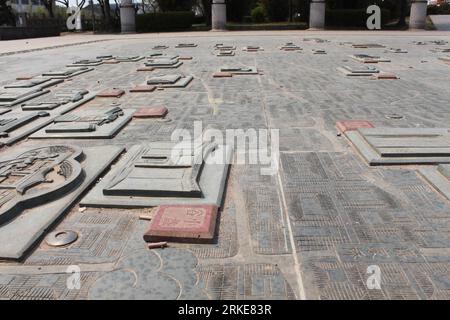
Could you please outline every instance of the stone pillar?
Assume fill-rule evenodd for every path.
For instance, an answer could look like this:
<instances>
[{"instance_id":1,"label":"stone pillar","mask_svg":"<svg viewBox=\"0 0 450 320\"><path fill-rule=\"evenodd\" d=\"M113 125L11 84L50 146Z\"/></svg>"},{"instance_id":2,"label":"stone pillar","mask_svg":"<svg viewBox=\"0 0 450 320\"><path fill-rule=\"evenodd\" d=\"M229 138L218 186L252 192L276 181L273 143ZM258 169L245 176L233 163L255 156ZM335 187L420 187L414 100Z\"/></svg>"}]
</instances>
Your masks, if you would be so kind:
<instances>
[{"instance_id":1,"label":"stone pillar","mask_svg":"<svg viewBox=\"0 0 450 320\"><path fill-rule=\"evenodd\" d=\"M427 0L413 0L411 6L410 18L409 27L411 29L425 29L426 24L427 10Z\"/></svg>"},{"instance_id":2,"label":"stone pillar","mask_svg":"<svg viewBox=\"0 0 450 320\"><path fill-rule=\"evenodd\" d=\"M136 31L135 24L135 9L132 0L122 0L120 6L121 33L133 33Z\"/></svg>"},{"instance_id":3,"label":"stone pillar","mask_svg":"<svg viewBox=\"0 0 450 320\"><path fill-rule=\"evenodd\" d=\"M310 19L309 28L312 29L324 29L325 25L325 0L312 0L310 4Z\"/></svg>"},{"instance_id":4,"label":"stone pillar","mask_svg":"<svg viewBox=\"0 0 450 320\"><path fill-rule=\"evenodd\" d=\"M226 29L226 23L227 19L226 10L226 0L212 0L212 4L211 8L212 12L212 31L222 31Z\"/></svg>"}]
</instances>

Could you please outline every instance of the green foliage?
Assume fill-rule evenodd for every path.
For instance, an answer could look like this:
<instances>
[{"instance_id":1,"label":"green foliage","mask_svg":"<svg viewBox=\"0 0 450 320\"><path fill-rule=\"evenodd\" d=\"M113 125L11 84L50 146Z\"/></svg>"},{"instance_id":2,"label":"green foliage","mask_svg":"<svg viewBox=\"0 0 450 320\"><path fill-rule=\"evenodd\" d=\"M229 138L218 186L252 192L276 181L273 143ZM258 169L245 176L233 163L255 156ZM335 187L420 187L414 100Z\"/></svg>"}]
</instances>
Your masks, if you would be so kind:
<instances>
[{"instance_id":1,"label":"green foliage","mask_svg":"<svg viewBox=\"0 0 450 320\"><path fill-rule=\"evenodd\" d=\"M11 7L7 5L6 0L0 0L0 26L3 25L7 25L14 26L15 24L15 18L12 11Z\"/></svg>"},{"instance_id":2,"label":"green foliage","mask_svg":"<svg viewBox=\"0 0 450 320\"><path fill-rule=\"evenodd\" d=\"M289 1L287 0L261 0L261 2L265 9L268 15L270 21L275 22L287 21L288 20L289 10Z\"/></svg>"},{"instance_id":3,"label":"green foliage","mask_svg":"<svg viewBox=\"0 0 450 320\"><path fill-rule=\"evenodd\" d=\"M446 3L439 6L436 5L428 6L428 14L431 15L449 15L450 13L450 4Z\"/></svg>"},{"instance_id":4,"label":"green foliage","mask_svg":"<svg viewBox=\"0 0 450 320\"><path fill-rule=\"evenodd\" d=\"M136 28L137 32L150 32L171 31L175 31L180 30L187 29L191 27L194 21L194 13L191 11L177 11L175 12L165 12L142 14L136 16Z\"/></svg>"},{"instance_id":5,"label":"green foliage","mask_svg":"<svg viewBox=\"0 0 450 320\"><path fill-rule=\"evenodd\" d=\"M257 23L262 23L266 21L267 14L266 13L265 8L261 5L257 5L251 12L251 14L252 22Z\"/></svg>"},{"instance_id":6,"label":"green foliage","mask_svg":"<svg viewBox=\"0 0 450 320\"><path fill-rule=\"evenodd\" d=\"M192 10L192 9L194 2L193 0L156 0L158 6L162 12L183 11L188 11Z\"/></svg>"},{"instance_id":7,"label":"green foliage","mask_svg":"<svg viewBox=\"0 0 450 320\"><path fill-rule=\"evenodd\" d=\"M365 8L363 9L343 9L331 10L327 9L326 14L326 25L336 27L366 27L368 15ZM381 15L382 25L389 21L390 17L390 11L386 9L381 9Z\"/></svg>"},{"instance_id":8,"label":"green foliage","mask_svg":"<svg viewBox=\"0 0 450 320\"><path fill-rule=\"evenodd\" d=\"M228 21L239 22L243 21L244 17L249 15L251 10L255 5L256 4L256 0L227 0L227 19Z\"/></svg>"}]
</instances>

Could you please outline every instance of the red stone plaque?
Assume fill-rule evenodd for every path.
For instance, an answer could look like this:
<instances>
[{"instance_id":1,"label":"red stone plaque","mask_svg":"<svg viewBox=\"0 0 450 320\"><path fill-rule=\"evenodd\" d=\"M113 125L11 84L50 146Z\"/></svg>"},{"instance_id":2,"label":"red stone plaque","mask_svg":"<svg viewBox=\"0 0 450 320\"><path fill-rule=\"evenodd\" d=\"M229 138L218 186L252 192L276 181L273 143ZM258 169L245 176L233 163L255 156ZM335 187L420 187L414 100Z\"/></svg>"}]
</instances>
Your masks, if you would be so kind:
<instances>
[{"instance_id":1,"label":"red stone plaque","mask_svg":"<svg viewBox=\"0 0 450 320\"><path fill-rule=\"evenodd\" d=\"M124 90L114 88L112 89L107 89L97 94L97 97L114 97L118 98L122 96L125 92Z\"/></svg>"},{"instance_id":2,"label":"red stone plaque","mask_svg":"<svg viewBox=\"0 0 450 320\"><path fill-rule=\"evenodd\" d=\"M131 89L130 88L130 92L151 92L155 91L156 87L155 86L147 85L140 85L135 87Z\"/></svg>"},{"instance_id":3,"label":"red stone plaque","mask_svg":"<svg viewBox=\"0 0 450 320\"><path fill-rule=\"evenodd\" d=\"M380 72L382 73L374 74L372 77L379 80L387 80L385 79L391 80L398 79L398 76L396 74L384 72Z\"/></svg>"},{"instance_id":4,"label":"red stone plaque","mask_svg":"<svg viewBox=\"0 0 450 320\"><path fill-rule=\"evenodd\" d=\"M19 76L15 79L18 80L30 80L34 77L30 75L21 75L23 76Z\"/></svg>"},{"instance_id":5,"label":"red stone plaque","mask_svg":"<svg viewBox=\"0 0 450 320\"><path fill-rule=\"evenodd\" d=\"M209 243L213 242L215 232L217 215L218 208L214 205L163 205L158 208L156 213L150 224L148 231L144 235L145 242L154 242L169 241L178 242L201 243Z\"/></svg>"},{"instance_id":6,"label":"red stone plaque","mask_svg":"<svg viewBox=\"0 0 450 320\"><path fill-rule=\"evenodd\" d=\"M233 73L226 72L217 72L213 74L213 77L216 78L225 78L234 76L231 74Z\"/></svg>"},{"instance_id":7,"label":"red stone plaque","mask_svg":"<svg viewBox=\"0 0 450 320\"><path fill-rule=\"evenodd\" d=\"M340 121L336 122L336 126L339 131L339 132L344 133L347 131L352 131L357 130L361 128L374 128L374 126L371 122L364 120L347 120L345 121Z\"/></svg>"},{"instance_id":8,"label":"red stone plaque","mask_svg":"<svg viewBox=\"0 0 450 320\"><path fill-rule=\"evenodd\" d=\"M190 56L182 56L177 59L182 60L191 60L194 58Z\"/></svg>"},{"instance_id":9,"label":"red stone plaque","mask_svg":"<svg viewBox=\"0 0 450 320\"><path fill-rule=\"evenodd\" d=\"M133 117L138 118L161 118L165 116L168 112L167 108L163 106L158 106L156 107L144 107L139 109L134 113Z\"/></svg>"}]
</instances>

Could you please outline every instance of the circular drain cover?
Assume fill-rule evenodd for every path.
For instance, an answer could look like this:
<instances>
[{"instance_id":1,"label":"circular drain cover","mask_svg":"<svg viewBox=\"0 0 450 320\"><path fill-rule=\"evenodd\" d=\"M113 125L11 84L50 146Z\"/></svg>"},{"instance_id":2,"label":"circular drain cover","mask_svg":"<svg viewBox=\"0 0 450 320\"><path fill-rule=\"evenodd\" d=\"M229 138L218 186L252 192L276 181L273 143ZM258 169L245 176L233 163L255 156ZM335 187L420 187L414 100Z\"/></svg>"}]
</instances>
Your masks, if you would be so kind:
<instances>
[{"instance_id":1,"label":"circular drain cover","mask_svg":"<svg viewBox=\"0 0 450 320\"><path fill-rule=\"evenodd\" d=\"M393 114L387 114L385 117L389 119L399 120L404 118L404 116L399 114L395 114L395 113Z\"/></svg>"},{"instance_id":2,"label":"circular drain cover","mask_svg":"<svg viewBox=\"0 0 450 320\"><path fill-rule=\"evenodd\" d=\"M65 246L74 242L78 239L78 235L76 232L69 230L64 230L62 231L56 231L49 234L46 239L46 243L50 246L56 247Z\"/></svg>"}]
</instances>

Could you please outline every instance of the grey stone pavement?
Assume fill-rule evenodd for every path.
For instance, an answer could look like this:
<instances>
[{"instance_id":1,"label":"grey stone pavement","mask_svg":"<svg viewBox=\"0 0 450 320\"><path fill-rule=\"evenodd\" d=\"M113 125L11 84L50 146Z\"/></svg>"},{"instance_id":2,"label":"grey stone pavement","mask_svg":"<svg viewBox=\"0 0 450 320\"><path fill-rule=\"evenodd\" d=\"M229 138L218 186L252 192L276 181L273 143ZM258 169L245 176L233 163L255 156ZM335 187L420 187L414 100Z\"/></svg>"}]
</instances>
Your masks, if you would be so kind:
<instances>
[{"instance_id":1,"label":"grey stone pavement","mask_svg":"<svg viewBox=\"0 0 450 320\"><path fill-rule=\"evenodd\" d=\"M280 172L273 176L261 176L259 165L232 165L221 212L217 244L170 244L169 248L149 250L141 238L149 222L138 219L150 209L81 208L76 203L50 230L75 229L81 237L68 247L53 248L40 241L22 261L0 261L0 299L378 299L450 299L450 203L417 174L420 166L391 166L369 167L345 138L336 134L335 121L351 119L370 120L376 127L429 128L450 126L449 66L437 58L443 54L431 50L438 47L429 40L450 40L450 33L428 32L417 33L291 32L225 33L111 36L85 39L104 41L81 44L83 36L72 39L61 38L65 46L42 50L49 45L43 40L25 53L10 53L21 51L20 43L0 43L0 62L0 81L3 86L23 74L35 75L61 67L76 60L105 55L149 55L154 45L169 45L167 53L194 57L175 71L195 76L188 88L130 94L127 89L142 82L155 72L135 72L144 61L99 65L93 71L77 76L54 87L54 91L77 88L94 92L114 86L128 91L120 98L97 99L87 103L93 106L118 102L123 108L136 109L144 105L166 105L171 122L132 119L112 140L41 140L25 139L0 150L0 156L11 154L17 149L58 143L75 145L84 148L105 145L127 146L141 142L168 140L175 128L192 128L194 120L203 120L203 125L219 129L280 129ZM391 58L391 63L378 63L376 68L399 75L399 80L371 80L365 77L346 77L335 68L352 63L349 55L358 53L373 54ZM219 79L211 77L223 65L256 66L262 74ZM369 290L366 284L368 267L376 265L381 270L381 290ZM81 268L81 288L69 290L66 284L70 275L66 271L72 264ZM218 42L238 46L235 57L215 57L212 47ZM347 42L384 44L386 48L354 49ZM302 52L284 52L277 48L287 42L293 42L303 48ZM197 48L174 49L175 45L182 42L196 42ZM265 49L257 53L243 52L242 47L259 45ZM406 49L406 54L387 52L390 47ZM311 49L325 49L327 55L314 55ZM318 43L303 38L323 38L331 41ZM426 45L415 45L413 41L424 41ZM388 117L394 113L403 117Z\"/></svg>"}]
</instances>

